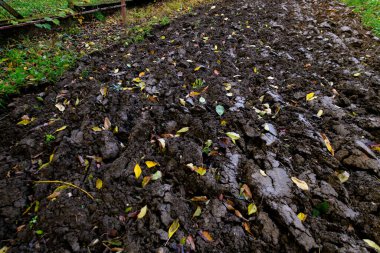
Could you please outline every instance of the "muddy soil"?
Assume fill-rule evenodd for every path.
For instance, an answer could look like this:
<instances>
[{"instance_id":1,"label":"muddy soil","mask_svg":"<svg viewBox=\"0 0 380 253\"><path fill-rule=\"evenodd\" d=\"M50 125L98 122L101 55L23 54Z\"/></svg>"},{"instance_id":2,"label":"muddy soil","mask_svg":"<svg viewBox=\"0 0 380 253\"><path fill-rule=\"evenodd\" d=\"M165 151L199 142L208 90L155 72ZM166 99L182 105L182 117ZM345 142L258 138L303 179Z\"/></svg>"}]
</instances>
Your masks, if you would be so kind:
<instances>
[{"instance_id":1,"label":"muddy soil","mask_svg":"<svg viewBox=\"0 0 380 253\"><path fill-rule=\"evenodd\" d=\"M10 247L9 252L325 252L375 252L362 239L369 239L380 244L379 204L380 200L380 171L379 152L373 149L380 141L380 67L379 40L361 27L359 19L340 3L327 1L226 0L197 10L165 27L158 27L143 43L127 47L119 44L85 58L57 84L47 87L45 91L25 95L15 99L1 118L0 179L0 245ZM69 187L51 195L61 183L35 183L42 180L59 180L79 186L83 191ZM180 226L168 243L168 228L177 218ZM305 182L310 190L301 190L292 180L293 176ZM202 176L186 165L190 164L206 168L206 173ZM142 186L143 177L156 176L161 172L162 177ZM35 119L26 125L16 125L24 115ZM136 180L134 169L137 162L142 167L142 175ZM149 209L141 220L136 216L145 205ZM235 143L227 135L230 131L241 136ZM257 212L247 215L248 205L256 204ZM328 151L323 137L328 138L335 152ZM147 168L145 161L156 161L159 165ZM350 178L344 183L337 177L348 174ZM198 206L202 209L200 216L192 217ZM302 221L297 216L300 212L308 216ZM186 127L190 129L175 136L177 131ZM55 139L46 140L48 134L54 135Z\"/></svg>"}]
</instances>

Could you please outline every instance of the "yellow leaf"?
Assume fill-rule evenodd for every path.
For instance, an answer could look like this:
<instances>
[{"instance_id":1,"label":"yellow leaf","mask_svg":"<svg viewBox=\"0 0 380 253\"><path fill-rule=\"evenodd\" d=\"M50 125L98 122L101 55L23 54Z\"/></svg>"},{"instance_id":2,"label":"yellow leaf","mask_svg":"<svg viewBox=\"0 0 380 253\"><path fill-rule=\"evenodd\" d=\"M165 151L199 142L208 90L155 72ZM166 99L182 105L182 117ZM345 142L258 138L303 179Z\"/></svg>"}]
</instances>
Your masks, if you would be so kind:
<instances>
[{"instance_id":1,"label":"yellow leaf","mask_svg":"<svg viewBox=\"0 0 380 253\"><path fill-rule=\"evenodd\" d=\"M114 126L116 127L114 128L113 133L118 133L119 131L119 130L118 126Z\"/></svg>"},{"instance_id":2,"label":"yellow leaf","mask_svg":"<svg viewBox=\"0 0 380 253\"><path fill-rule=\"evenodd\" d=\"M96 181L96 187L97 189L101 189L103 186L103 181L102 180L98 178Z\"/></svg>"},{"instance_id":3,"label":"yellow leaf","mask_svg":"<svg viewBox=\"0 0 380 253\"><path fill-rule=\"evenodd\" d=\"M338 172L337 176L341 183L343 183L347 181L349 179L350 175L347 171L343 171L339 173Z\"/></svg>"},{"instance_id":4,"label":"yellow leaf","mask_svg":"<svg viewBox=\"0 0 380 253\"><path fill-rule=\"evenodd\" d=\"M171 225L168 231L168 239L170 239L178 229L180 227L179 220L180 219L176 219Z\"/></svg>"},{"instance_id":5,"label":"yellow leaf","mask_svg":"<svg viewBox=\"0 0 380 253\"><path fill-rule=\"evenodd\" d=\"M52 200L58 197L59 195L60 197L61 191L55 191L47 197L48 200Z\"/></svg>"},{"instance_id":6,"label":"yellow leaf","mask_svg":"<svg viewBox=\"0 0 380 253\"><path fill-rule=\"evenodd\" d=\"M316 98L315 95L315 93L313 92L309 93L306 95L306 100L309 101L310 101Z\"/></svg>"},{"instance_id":7,"label":"yellow leaf","mask_svg":"<svg viewBox=\"0 0 380 253\"><path fill-rule=\"evenodd\" d=\"M103 130L99 127L95 126L96 127L92 127L92 130L96 132L102 131Z\"/></svg>"},{"instance_id":8,"label":"yellow leaf","mask_svg":"<svg viewBox=\"0 0 380 253\"><path fill-rule=\"evenodd\" d=\"M306 220L307 216L307 215L301 212L296 216L303 222Z\"/></svg>"},{"instance_id":9,"label":"yellow leaf","mask_svg":"<svg viewBox=\"0 0 380 253\"><path fill-rule=\"evenodd\" d=\"M358 77L362 74L360 73L354 73L353 75L354 77Z\"/></svg>"},{"instance_id":10,"label":"yellow leaf","mask_svg":"<svg viewBox=\"0 0 380 253\"><path fill-rule=\"evenodd\" d=\"M137 217L138 219L142 219L146 214L148 209L147 206L146 204L143 208L142 207Z\"/></svg>"},{"instance_id":11,"label":"yellow leaf","mask_svg":"<svg viewBox=\"0 0 380 253\"><path fill-rule=\"evenodd\" d=\"M139 75L139 77L141 77L145 76L145 72L140 72Z\"/></svg>"},{"instance_id":12,"label":"yellow leaf","mask_svg":"<svg viewBox=\"0 0 380 253\"><path fill-rule=\"evenodd\" d=\"M251 215L257 212L257 207L254 203L250 203L252 204L249 204L248 209L248 215Z\"/></svg>"},{"instance_id":13,"label":"yellow leaf","mask_svg":"<svg viewBox=\"0 0 380 253\"><path fill-rule=\"evenodd\" d=\"M291 177L291 180L301 189L307 191L309 190L309 188L306 182L299 179L295 177Z\"/></svg>"},{"instance_id":14,"label":"yellow leaf","mask_svg":"<svg viewBox=\"0 0 380 253\"><path fill-rule=\"evenodd\" d=\"M135 78L131 81L138 83L139 83L143 81L139 78Z\"/></svg>"},{"instance_id":15,"label":"yellow leaf","mask_svg":"<svg viewBox=\"0 0 380 253\"><path fill-rule=\"evenodd\" d=\"M184 133L188 131L189 131L189 127L186 127L182 128L176 132L176 135L179 135L180 133Z\"/></svg>"},{"instance_id":16,"label":"yellow leaf","mask_svg":"<svg viewBox=\"0 0 380 253\"><path fill-rule=\"evenodd\" d=\"M228 91L232 89L232 85L229 83L225 83L223 84L224 86L226 91Z\"/></svg>"},{"instance_id":17,"label":"yellow leaf","mask_svg":"<svg viewBox=\"0 0 380 253\"><path fill-rule=\"evenodd\" d=\"M152 177L150 176L145 176L143 179L142 184L143 189L150 181Z\"/></svg>"},{"instance_id":18,"label":"yellow leaf","mask_svg":"<svg viewBox=\"0 0 380 253\"><path fill-rule=\"evenodd\" d=\"M25 119L21 120L21 121L16 124L18 125L25 125L23 126L30 124L31 121L28 119Z\"/></svg>"},{"instance_id":19,"label":"yellow leaf","mask_svg":"<svg viewBox=\"0 0 380 253\"><path fill-rule=\"evenodd\" d=\"M4 246L0 249L0 253L6 253L8 251L9 247L5 246Z\"/></svg>"},{"instance_id":20,"label":"yellow leaf","mask_svg":"<svg viewBox=\"0 0 380 253\"><path fill-rule=\"evenodd\" d=\"M235 141L239 139L240 139L240 135L236 133L232 132L227 132L226 135L231 139L234 144L236 144L236 143Z\"/></svg>"},{"instance_id":21,"label":"yellow leaf","mask_svg":"<svg viewBox=\"0 0 380 253\"><path fill-rule=\"evenodd\" d=\"M203 66L198 66L193 70L195 71L199 71L202 67Z\"/></svg>"},{"instance_id":22,"label":"yellow leaf","mask_svg":"<svg viewBox=\"0 0 380 253\"><path fill-rule=\"evenodd\" d=\"M62 126L62 127L55 130L54 133L62 131L66 129L67 128L66 124L65 126Z\"/></svg>"},{"instance_id":23,"label":"yellow leaf","mask_svg":"<svg viewBox=\"0 0 380 253\"><path fill-rule=\"evenodd\" d=\"M140 176L142 172L142 170L138 163L137 163L134 168L134 171L136 179L138 179Z\"/></svg>"},{"instance_id":24,"label":"yellow leaf","mask_svg":"<svg viewBox=\"0 0 380 253\"><path fill-rule=\"evenodd\" d=\"M104 97L108 96L107 95L107 91L108 91L107 87L102 87L100 90L101 95Z\"/></svg>"},{"instance_id":25,"label":"yellow leaf","mask_svg":"<svg viewBox=\"0 0 380 253\"><path fill-rule=\"evenodd\" d=\"M192 91L191 91L188 96L193 97L197 96L201 94L200 92Z\"/></svg>"},{"instance_id":26,"label":"yellow leaf","mask_svg":"<svg viewBox=\"0 0 380 253\"><path fill-rule=\"evenodd\" d=\"M75 106L78 106L80 102L79 98L77 97L75 102Z\"/></svg>"},{"instance_id":27,"label":"yellow leaf","mask_svg":"<svg viewBox=\"0 0 380 253\"><path fill-rule=\"evenodd\" d=\"M159 163L152 161L146 161L145 163L148 168L151 168L156 166L160 164Z\"/></svg>"},{"instance_id":28,"label":"yellow leaf","mask_svg":"<svg viewBox=\"0 0 380 253\"><path fill-rule=\"evenodd\" d=\"M195 169L195 173L196 172L200 175L202 176L206 174L207 171L206 168L200 167L195 167L194 171Z\"/></svg>"},{"instance_id":29,"label":"yellow leaf","mask_svg":"<svg viewBox=\"0 0 380 253\"><path fill-rule=\"evenodd\" d=\"M52 153L49 158L49 163L51 163L53 161L54 157L54 153Z\"/></svg>"},{"instance_id":30,"label":"yellow leaf","mask_svg":"<svg viewBox=\"0 0 380 253\"><path fill-rule=\"evenodd\" d=\"M197 206L197 208L194 213L193 215L193 219L195 217L197 217L201 215L201 212L202 210L200 206Z\"/></svg>"},{"instance_id":31,"label":"yellow leaf","mask_svg":"<svg viewBox=\"0 0 380 253\"><path fill-rule=\"evenodd\" d=\"M321 117L323 114L323 110L319 110L317 114L317 117Z\"/></svg>"},{"instance_id":32,"label":"yellow leaf","mask_svg":"<svg viewBox=\"0 0 380 253\"><path fill-rule=\"evenodd\" d=\"M180 98L179 100L181 105L184 106L186 105L186 101L184 99Z\"/></svg>"},{"instance_id":33,"label":"yellow leaf","mask_svg":"<svg viewBox=\"0 0 380 253\"><path fill-rule=\"evenodd\" d=\"M49 161L48 163L43 164L37 169L38 171L44 168L45 168L50 165Z\"/></svg>"},{"instance_id":34,"label":"yellow leaf","mask_svg":"<svg viewBox=\"0 0 380 253\"><path fill-rule=\"evenodd\" d=\"M333 157L334 155L334 150L328 138L325 134L321 133L322 138L328 150L332 155Z\"/></svg>"},{"instance_id":35,"label":"yellow leaf","mask_svg":"<svg viewBox=\"0 0 380 253\"><path fill-rule=\"evenodd\" d=\"M378 252L380 252L380 246L376 244L376 243L368 239L363 239L364 242L367 243L367 244Z\"/></svg>"}]
</instances>

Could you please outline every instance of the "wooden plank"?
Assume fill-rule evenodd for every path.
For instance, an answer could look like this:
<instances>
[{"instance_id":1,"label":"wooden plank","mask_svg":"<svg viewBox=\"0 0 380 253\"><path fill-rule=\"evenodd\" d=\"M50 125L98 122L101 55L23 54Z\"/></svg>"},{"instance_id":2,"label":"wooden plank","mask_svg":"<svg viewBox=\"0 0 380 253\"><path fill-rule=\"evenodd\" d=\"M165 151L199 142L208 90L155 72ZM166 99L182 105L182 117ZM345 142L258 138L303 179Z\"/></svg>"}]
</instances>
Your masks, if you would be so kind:
<instances>
[{"instance_id":1,"label":"wooden plank","mask_svg":"<svg viewBox=\"0 0 380 253\"><path fill-rule=\"evenodd\" d=\"M17 18L18 19L23 19L24 17L14 9L5 2L6 1L0 0L0 6L1 6L8 12L13 16Z\"/></svg>"},{"instance_id":2,"label":"wooden plank","mask_svg":"<svg viewBox=\"0 0 380 253\"><path fill-rule=\"evenodd\" d=\"M86 1L74 1L74 5L77 7L85 7L98 6L105 5L116 4L120 4L120 0L103 0L99 1L96 1L96 3L92 3L90 0L90 2ZM131 0L126 0L126 2L129 2L133 0Z\"/></svg>"}]
</instances>

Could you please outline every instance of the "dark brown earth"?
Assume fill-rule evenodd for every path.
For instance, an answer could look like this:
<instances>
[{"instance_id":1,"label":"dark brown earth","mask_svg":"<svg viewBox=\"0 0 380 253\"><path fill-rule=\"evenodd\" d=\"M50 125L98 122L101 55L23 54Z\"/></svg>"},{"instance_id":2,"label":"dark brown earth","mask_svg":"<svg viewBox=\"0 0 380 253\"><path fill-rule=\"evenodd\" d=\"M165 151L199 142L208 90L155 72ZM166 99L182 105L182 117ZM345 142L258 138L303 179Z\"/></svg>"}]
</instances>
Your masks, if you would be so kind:
<instances>
[{"instance_id":1,"label":"dark brown earth","mask_svg":"<svg viewBox=\"0 0 380 253\"><path fill-rule=\"evenodd\" d=\"M46 90L16 98L9 106L9 111L0 116L0 164L1 180L0 233L1 245L10 247L9 252L108 252L112 251L137 252L191 252L191 237L197 252L375 252L362 239L380 242L380 170L379 153L371 149L380 142L380 67L379 40L361 27L358 19L343 5L328 1L227 0L195 10L193 14L174 21L168 27L159 27L142 43L125 48L120 44L84 59L56 85L48 86ZM35 184L39 180L59 180L72 183L89 192L95 200L75 188L64 189L55 199L47 198L60 184ZM178 218L181 226L166 245L168 227ZM162 178L142 186L142 177L162 171ZM187 167L188 162L208 169L202 177ZM295 177L308 183L309 191L300 190L290 178ZM245 199L239 192L244 183L252 192L252 199ZM27 126L17 125L23 115L37 118ZM336 152L334 156L328 151L322 138L323 134L327 136ZM110 130L93 131L93 126L103 127L106 116L112 124ZM235 146L226 135L227 131L241 135ZM137 161L142 167L142 176L137 180L133 172ZM344 171L350 174L348 181L341 183L336 175ZM255 203L258 209L256 213L249 216L247 210L249 203ZM142 219L136 219L136 215L146 204L149 210ZM205 81L203 87L195 90L191 84L197 79ZM216 112L215 105L224 105L225 113L220 117ZM211 152L202 152L207 140L212 140ZM157 161L159 166L148 169L143 162ZM191 201L196 196L207 196L207 202ZM140 84L145 82L145 89L122 89ZM202 208L201 216L192 218L197 205ZM316 99L306 102L306 94L315 92ZM173 137L176 131L189 126L189 131ZM45 134L56 135L55 141L46 142ZM199 96L185 97L194 90L202 92ZM41 163L47 163L54 152L51 163L38 171ZM303 222L296 216L301 212L308 216ZM101 189L96 188L96 179L104 181ZM159 138L165 139L165 151L159 145ZM260 116L259 110L269 109L271 113ZM59 102L66 108L62 113L56 106ZM205 238L205 230L212 236L212 240ZM188 238L188 243L180 244L182 238ZM62 125L68 128L55 133ZM316 117L319 110L324 112L321 117ZM87 78L81 79L84 73L90 73ZM140 75L141 82L132 81ZM186 101L185 107L180 102L180 98Z\"/></svg>"}]
</instances>

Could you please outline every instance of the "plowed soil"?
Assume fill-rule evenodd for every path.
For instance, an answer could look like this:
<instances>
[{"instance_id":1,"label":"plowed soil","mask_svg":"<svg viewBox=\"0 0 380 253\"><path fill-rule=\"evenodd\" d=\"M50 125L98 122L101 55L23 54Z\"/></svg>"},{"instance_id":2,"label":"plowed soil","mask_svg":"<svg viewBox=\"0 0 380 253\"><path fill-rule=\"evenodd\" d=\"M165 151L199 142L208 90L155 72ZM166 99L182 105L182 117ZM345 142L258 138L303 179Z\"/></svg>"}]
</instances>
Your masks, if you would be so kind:
<instances>
[{"instance_id":1,"label":"plowed soil","mask_svg":"<svg viewBox=\"0 0 380 253\"><path fill-rule=\"evenodd\" d=\"M379 40L361 27L359 19L346 7L334 1L290 0L228 0L194 10L192 14L175 20L169 26L157 27L144 42L126 47L121 44L89 56L80 61L77 69L70 71L57 83L46 88L14 99L0 120L0 197L0 245L10 247L9 252L269 252L376 252L362 240L369 239L380 244L380 162L376 144L380 144L380 65ZM42 180L58 180L76 185L82 189L68 187L51 196L60 183L36 183ZM180 226L168 243L168 228L177 218ZM142 180L159 171L163 176L142 187ZM207 169L206 173L201 175L189 168L188 163ZM305 182L310 190L301 190L293 181L294 177ZM24 115L35 119L25 126L17 124ZM137 162L142 167L142 175L136 180L134 169ZM136 216L145 205L149 209L141 220ZM227 135L230 131L241 136L234 143ZM253 202L258 211L248 216L247 209ZM220 116L216 111L216 105L223 105L225 112ZM146 166L146 160L160 163L151 169ZM199 216L192 217L198 206L203 210ZM297 216L300 212L308 216L302 222ZM46 141L46 134L55 135L55 140ZM186 127L190 129L176 136L177 131ZM326 148L326 137L334 150Z\"/></svg>"}]
</instances>

